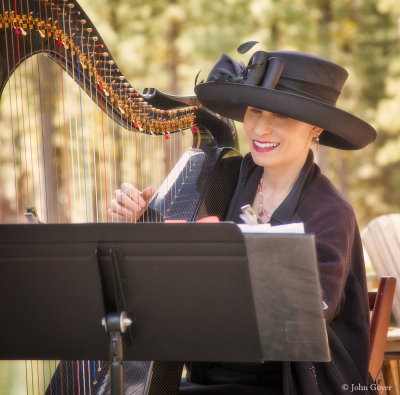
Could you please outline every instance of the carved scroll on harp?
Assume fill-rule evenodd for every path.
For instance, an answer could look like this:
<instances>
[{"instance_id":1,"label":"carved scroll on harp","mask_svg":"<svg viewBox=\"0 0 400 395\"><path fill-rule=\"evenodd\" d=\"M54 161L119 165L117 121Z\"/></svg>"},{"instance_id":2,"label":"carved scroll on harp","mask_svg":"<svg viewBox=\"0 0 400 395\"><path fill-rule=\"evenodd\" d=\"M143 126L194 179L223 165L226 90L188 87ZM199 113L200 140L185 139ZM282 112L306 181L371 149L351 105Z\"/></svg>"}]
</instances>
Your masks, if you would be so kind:
<instances>
[{"instance_id":1,"label":"carved scroll on harp","mask_svg":"<svg viewBox=\"0 0 400 395\"><path fill-rule=\"evenodd\" d=\"M198 216L207 214L209 204L205 205L204 200L209 188L208 182L215 166L225 154L230 155L237 142L233 123L220 118L203 109L198 109L198 101L194 96L180 97L165 94L153 89L147 89L141 94L127 81L113 59L108 48L86 14L75 1L37 1L18 1L16 10L13 2L3 2L0 12L0 91L7 92L6 83L12 74L19 85L21 68L33 57L44 55L54 61L54 65L65 71L76 83L80 91L85 91L97 106L124 130L125 135L136 136L146 135L160 141L179 136L186 130L193 136L191 151L188 151L153 200L151 214L145 218L152 220L163 218L178 218L192 220ZM77 215L47 214L42 211L53 211L41 204L28 202L32 185L28 185L22 197L17 199L25 207L35 205L43 222L109 221L104 215L106 202L91 203L95 208L82 208L87 214ZM97 182L94 167L108 177L112 171L116 174L114 183L94 192L85 184L81 193L88 201L94 193L109 201L112 192L119 182L137 182L130 179L131 175L125 176L118 170L111 170L100 164L108 153L101 152L96 163L90 163L84 169L86 158L79 160L82 168L77 175L86 180L88 172L92 172L93 185ZM21 154L21 170L16 170L20 179L25 165L28 181L39 175L42 170L29 171L29 148L30 134L24 130L28 124L27 119L24 126L22 120L19 132L25 136L20 139L27 157ZM69 148L58 148L65 157L63 166L73 173L72 160L85 154L86 146L79 149L84 153L68 154ZM177 195L188 192L189 183L196 196L185 202ZM77 182L70 180L69 192L63 191L70 201L76 199L72 192ZM223 202L218 209L211 209L211 214L224 215ZM36 161L46 162L45 154L40 154L41 147L36 149L42 157ZM16 89L15 102L20 101L25 94L19 94ZM141 143L132 143L133 149L139 152ZM93 135L93 131L85 131L81 141L89 135ZM64 125L64 134L68 136L70 125ZM26 104L15 111L25 111L30 106ZM46 194L46 205L55 198ZM55 185L53 190L64 189L68 187ZM59 106L62 110L69 106L61 102ZM15 185L23 184L25 180L16 180ZM98 136L99 144L104 138L104 134ZM42 101L42 96L37 95L36 102ZM38 83L34 92L42 90ZM40 118L44 114L38 112L36 116ZM179 169L182 176L178 177L176 173ZM115 163L121 162L120 158L115 158ZM65 117L61 110L59 118ZM49 139L45 134L41 140ZM116 157L119 147L114 149ZM46 84L43 77L40 84ZM64 203L66 212L68 204ZM134 161L131 154L130 162ZM46 178L46 172L41 178Z\"/></svg>"}]
</instances>

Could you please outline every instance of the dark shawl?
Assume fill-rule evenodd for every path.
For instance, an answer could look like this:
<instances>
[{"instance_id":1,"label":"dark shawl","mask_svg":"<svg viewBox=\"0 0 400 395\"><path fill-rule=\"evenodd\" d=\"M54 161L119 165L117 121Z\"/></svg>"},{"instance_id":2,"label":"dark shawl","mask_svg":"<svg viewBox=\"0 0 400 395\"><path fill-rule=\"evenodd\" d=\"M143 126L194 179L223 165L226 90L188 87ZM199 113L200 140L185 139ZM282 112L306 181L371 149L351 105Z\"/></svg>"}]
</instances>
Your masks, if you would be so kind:
<instances>
[{"instance_id":1,"label":"dark shawl","mask_svg":"<svg viewBox=\"0 0 400 395\"><path fill-rule=\"evenodd\" d=\"M366 278L361 240L355 215L353 209L343 196L323 174L313 160L313 155L311 150L305 164L295 184L287 197L273 214L270 221L272 225L300 222L304 223L306 233L315 234L316 246L320 278L324 300L328 306L325 312L329 342L332 360L328 363L294 362L282 362L284 394L334 394L345 393L343 385L349 385L349 393L353 385L365 389L357 391L358 394L376 393L369 388L371 383L368 371L369 357L369 311ZM263 169L255 164L249 154L243 160L238 184L225 220L239 222L240 207L246 204L252 204ZM254 367L257 371L258 377L260 373L259 367ZM210 368L207 372L202 372L206 377L210 372ZM249 370L248 366L243 365L243 370Z\"/></svg>"}]
</instances>

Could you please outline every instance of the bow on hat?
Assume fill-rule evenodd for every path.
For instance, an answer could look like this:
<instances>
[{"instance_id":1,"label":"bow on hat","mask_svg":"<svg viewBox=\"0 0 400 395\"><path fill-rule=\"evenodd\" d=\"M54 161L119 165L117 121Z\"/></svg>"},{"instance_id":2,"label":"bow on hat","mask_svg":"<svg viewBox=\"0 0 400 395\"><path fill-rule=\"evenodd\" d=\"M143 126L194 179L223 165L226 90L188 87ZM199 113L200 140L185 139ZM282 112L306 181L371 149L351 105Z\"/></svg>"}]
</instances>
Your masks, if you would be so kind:
<instances>
[{"instance_id":1,"label":"bow on hat","mask_svg":"<svg viewBox=\"0 0 400 395\"><path fill-rule=\"evenodd\" d=\"M258 51L251 58L247 67L241 62L236 61L226 54L224 53L212 69L208 77L207 82L218 81L222 82L245 83L249 85L258 86L271 89L275 88L279 80L286 62L282 59L277 57L269 57L268 52Z\"/></svg>"}]
</instances>

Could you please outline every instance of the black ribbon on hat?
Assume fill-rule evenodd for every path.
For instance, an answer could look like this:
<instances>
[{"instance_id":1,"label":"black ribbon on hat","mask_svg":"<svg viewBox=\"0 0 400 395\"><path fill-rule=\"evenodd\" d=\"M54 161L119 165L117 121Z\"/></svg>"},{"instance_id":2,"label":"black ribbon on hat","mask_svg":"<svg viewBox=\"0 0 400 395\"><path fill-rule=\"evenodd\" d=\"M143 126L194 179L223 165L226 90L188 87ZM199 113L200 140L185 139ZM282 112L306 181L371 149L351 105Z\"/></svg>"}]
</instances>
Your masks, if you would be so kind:
<instances>
[{"instance_id":1,"label":"black ribbon on hat","mask_svg":"<svg viewBox=\"0 0 400 395\"><path fill-rule=\"evenodd\" d=\"M287 72L282 75L286 62L282 58L271 56L266 52L262 51L257 51L251 58L247 67L241 62L235 61L224 53L214 66L208 77L207 82L223 82L236 83L276 90L309 98L334 106L341 91L325 84L321 84L295 77L290 77Z\"/></svg>"},{"instance_id":2,"label":"black ribbon on hat","mask_svg":"<svg viewBox=\"0 0 400 395\"><path fill-rule=\"evenodd\" d=\"M263 51L257 51L251 58L247 67L241 62L234 61L231 57L226 54L223 54L212 69L207 79L207 82L223 82L242 83L247 85L258 86L270 89L275 89L285 65L285 60L275 57L269 57L268 53Z\"/></svg>"}]
</instances>

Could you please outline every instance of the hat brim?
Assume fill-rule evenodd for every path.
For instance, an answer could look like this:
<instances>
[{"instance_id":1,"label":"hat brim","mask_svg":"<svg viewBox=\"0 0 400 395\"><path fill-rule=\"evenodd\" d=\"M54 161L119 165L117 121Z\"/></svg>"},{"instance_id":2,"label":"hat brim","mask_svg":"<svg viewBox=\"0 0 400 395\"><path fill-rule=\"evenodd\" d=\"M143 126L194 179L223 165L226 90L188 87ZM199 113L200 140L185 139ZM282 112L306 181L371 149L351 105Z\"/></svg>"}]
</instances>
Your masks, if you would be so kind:
<instances>
[{"instance_id":1,"label":"hat brim","mask_svg":"<svg viewBox=\"0 0 400 395\"><path fill-rule=\"evenodd\" d=\"M354 150L361 149L375 140L376 132L372 126L359 118L334 106L306 97L282 91L237 83L219 82L208 82L200 84L195 87L195 92L199 100L204 106L221 115L242 122L247 108L249 106L280 114L325 129L319 139L320 144L344 150Z\"/></svg>"}]
</instances>

